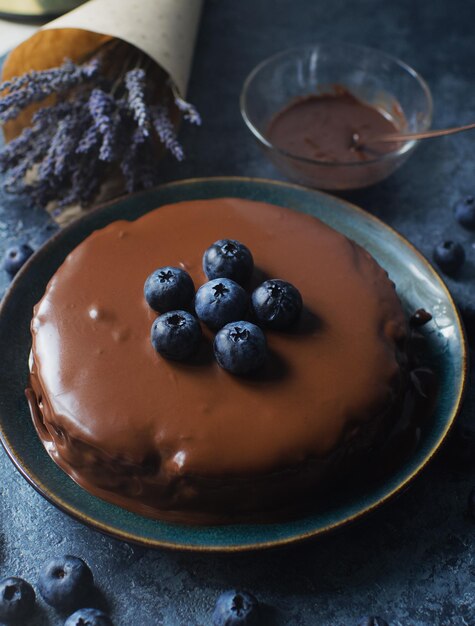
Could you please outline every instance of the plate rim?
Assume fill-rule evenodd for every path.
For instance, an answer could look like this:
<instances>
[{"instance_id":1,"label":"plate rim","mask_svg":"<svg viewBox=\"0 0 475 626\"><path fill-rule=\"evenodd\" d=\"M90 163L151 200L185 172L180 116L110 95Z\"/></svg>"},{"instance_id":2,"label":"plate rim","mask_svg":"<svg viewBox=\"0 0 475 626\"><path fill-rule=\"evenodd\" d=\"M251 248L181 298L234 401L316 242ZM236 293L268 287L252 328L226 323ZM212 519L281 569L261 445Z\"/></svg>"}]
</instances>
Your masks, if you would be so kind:
<instances>
[{"instance_id":1,"label":"plate rim","mask_svg":"<svg viewBox=\"0 0 475 626\"><path fill-rule=\"evenodd\" d=\"M23 275L36 260L47 255L51 245L66 232L75 231L78 221L87 222L97 213L126 200L143 197L163 189L201 184L224 183L239 183L265 185L291 189L318 197L325 197L344 205L350 210L390 232L431 270L433 277L440 285L455 314L455 321L461 340L461 373L457 391L457 395L451 414L446 418L443 430L421 461L404 480L400 481L377 500L340 519L315 529L305 531L295 535L252 543L242 543L235 545L209 544L205 545L182 543L143 536L129 532L94 518L68 503L42 483L41 478L30 474L5 433L0 415L0 441L9 459L27 482L44 498L67 515L102 533L117 539L145 547L158 549L163 548L182 551L197 552L241 552L282 547L319 537L343 528L380 508L404 490L431 462L445 440L460 411L467 388L468 364L468 348L466 334L458 308L445 282L428 259L408 240L394 228L373 214L339 196L286 181L256 177L234 176L215 176L211 177L197 177L167 182L147 190L121 196L100 204L58 231L30 257L14 278L0 302L0 320L6 307Z\"/></svg>"}]
</instances>

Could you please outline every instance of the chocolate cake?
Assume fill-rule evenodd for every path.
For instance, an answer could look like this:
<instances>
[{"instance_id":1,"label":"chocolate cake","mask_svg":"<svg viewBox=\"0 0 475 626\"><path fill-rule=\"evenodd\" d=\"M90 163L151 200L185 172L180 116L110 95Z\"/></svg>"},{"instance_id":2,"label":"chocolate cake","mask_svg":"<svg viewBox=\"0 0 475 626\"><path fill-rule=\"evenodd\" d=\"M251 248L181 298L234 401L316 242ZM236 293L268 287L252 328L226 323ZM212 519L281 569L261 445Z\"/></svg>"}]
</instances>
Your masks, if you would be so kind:
<instances>
[{"instance_id":1,"label":"chocolate cake","mask_svg":"<svg viewBox=\"0 0 475 626\"><path fill-rule=\"evenodd\" d=\"M406 350L407 326L401 303L387 274L363 248L311 216L264 203L232 198L185 202L164 206L132 222L118 221L94 233L73 250L51 280L33 315L30 387L27 392L36 429L50 456L70 477L93 494L135 512L160 519L191 523L224 523L236 521L272 519L325 496L342 476L353 470L379 446L400 418L400 407L407 385ZM256 265L250 289L268 278L280 278L294 284L301 292L305 308L298 324L290 332L266 331L269 355L262 369L246 377L234 376L220 368L212 356L213 333L205 328L201 350L190 362L171 362L157 355L150 342L150 327L157 314L148 307L143 294L144 279L157 267L168 265L185 268L191 275L196 288L206 281L201 264L203 252L213 241L225 238L240 240L252 251Z\"/></svg>"}]
</instances>

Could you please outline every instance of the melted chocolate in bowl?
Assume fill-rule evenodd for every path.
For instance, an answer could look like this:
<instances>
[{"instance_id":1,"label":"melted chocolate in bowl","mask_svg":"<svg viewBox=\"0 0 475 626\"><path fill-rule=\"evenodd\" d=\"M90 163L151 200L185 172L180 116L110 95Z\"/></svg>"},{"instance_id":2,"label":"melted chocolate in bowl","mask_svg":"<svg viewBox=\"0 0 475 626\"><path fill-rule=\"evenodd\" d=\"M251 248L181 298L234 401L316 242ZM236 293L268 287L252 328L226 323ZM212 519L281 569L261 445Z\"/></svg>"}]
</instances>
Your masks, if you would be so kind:
<instances>
[{"instance_id":1,"label":"melted chocolate in bowl","mask_svg":"<svg viewBox=\"0 0 475 626\"><path fill-rule=\"evenodd\" d=\"M293 101L273 118L268 128L268 137L274 146L295 156L319 161L336 163L359 162L369 160L398 148L398 144L376 144L370 149L355 149L353 137L358 134L364 144L364 138L394 133L400 130L393 120L383 111L360 100L348 91L341 87L333 93L306 96Z\"/></svg>"},{"instance_id":2,"label":"melted chocolate in bowl","mask_svg":"<svg viewBox=\"0 0 475 626\"><path fill-rule=\"evenodd\" d=\"M398 103L391 99L390 111L369 104L359 99L343 86L334 85L329 93L312 94L292 100L270 120L265 137L278 150L268 152L272 159L292 177L305 183L329 189L346 189L362 187L381 179L394 168L389 161L380 158L395 152L401 147L401 143L375 143L365 146L364 141L368 138L398 132L407 125L404 115ZM355 136L359 137L358 146L354 140Z\"/></svg>"},{"instance_id":3,"label":"melted chocolate in bowl","mask_svg":"<svg viewBox=\"0 0 475 626\"><path fill-rule=\"evenodd\" d=\"M273 519L319 500L334 489L338 479L373 457L400 423L409 388L406 321L393 285L384 271L365 250L313 217L267 204L231 198L186 202L162 207L133 222L117 221L87 237L69 256L50 281L45 294L34 310L31 379L27 394L37 432L54 461L91 493L143 515L188 523L223 523L232 521ZM207 330L199 356L187 363L167 362L152 349L149 332L155 315L143 298L144 280L155 268L166 265L182 267L190 273L197 288L206 281L200 264L204 250L214 241L224 238L238 239L251 249L257 265L249 291L267 277L291 281L302 293L305 309L299 324L289 333L266 331L270 352L266 365L257 375L243 379L220 369L212 354L212 333Z\"/></svg>"}]
</instances>

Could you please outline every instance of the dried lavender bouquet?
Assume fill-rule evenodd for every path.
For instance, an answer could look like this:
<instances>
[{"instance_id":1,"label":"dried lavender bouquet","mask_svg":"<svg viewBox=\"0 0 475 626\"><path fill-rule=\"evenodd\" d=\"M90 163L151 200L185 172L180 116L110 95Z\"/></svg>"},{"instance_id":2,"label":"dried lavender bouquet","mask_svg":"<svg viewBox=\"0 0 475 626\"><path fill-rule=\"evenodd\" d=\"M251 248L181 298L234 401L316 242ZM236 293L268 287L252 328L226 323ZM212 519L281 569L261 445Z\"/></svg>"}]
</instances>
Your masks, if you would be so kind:
<instances>
[{"instance_id":1,"label":"dried lavender bouquet","mask_svg":"<svg viewBox=\"0 0 475 626\"><path fill-rule=\"evenodd\" d=\"M115 40L102 45L94 54L78 64L66 59L60 67L39 71L33 71L0 84L0 122L4 123L17 117L22 111L34 108L29 125L0 151L0 172L6 173L4 185L8 192L27 196L34 205L48 209L60 222L65 208L72 206L87 207L97 199L102 188L114 180L114 195L124 191L131 192L152 187L160 181L159 156L168 149L179 162L184 158L184 152L175 134L179 115L192 124L200 124L200 118L194 107L181 99L161 68L142 52L123 42ZM46 104L38 109L39 102Z\"/></svg>"}]
</instances>

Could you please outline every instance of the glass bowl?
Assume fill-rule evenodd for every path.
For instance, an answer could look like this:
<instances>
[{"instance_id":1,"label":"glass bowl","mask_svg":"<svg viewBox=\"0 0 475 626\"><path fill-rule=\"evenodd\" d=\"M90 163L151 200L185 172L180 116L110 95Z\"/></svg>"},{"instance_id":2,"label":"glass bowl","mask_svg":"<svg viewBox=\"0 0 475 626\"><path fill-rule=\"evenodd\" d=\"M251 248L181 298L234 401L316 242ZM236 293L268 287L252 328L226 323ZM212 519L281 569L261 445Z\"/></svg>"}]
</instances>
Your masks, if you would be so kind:
<instances>
[{"instance_id":1,"label":"glass bowl","mask_svg":"<svg viewBox=\"0 0 475 626\"><path fill-rule=\"evenodd\" d=\"M321 161L296 155L276 147L269 139L268 128L273 117L295 99L312 94L324 94L341 87L345 88L360 100L376 108L393 122L399 132L421 132L429 129L432 117L432 98L428 85L415 70L396 58L374 49L343 43L322 43L293 48L275 55L260 63L245 80L240 98L241 113L247 126L273 164L289 178L315 188L335 190L355 189L371 185L384 179L404 163L417 145L417 140L397 143L393 151L358 161L344 162Z\"/></svg>"}]
</instances>

